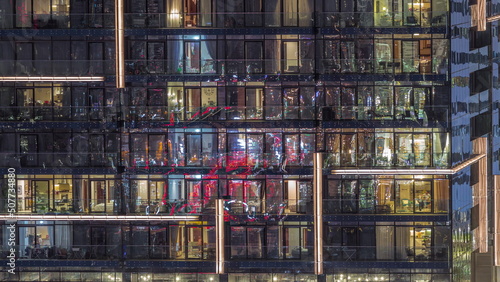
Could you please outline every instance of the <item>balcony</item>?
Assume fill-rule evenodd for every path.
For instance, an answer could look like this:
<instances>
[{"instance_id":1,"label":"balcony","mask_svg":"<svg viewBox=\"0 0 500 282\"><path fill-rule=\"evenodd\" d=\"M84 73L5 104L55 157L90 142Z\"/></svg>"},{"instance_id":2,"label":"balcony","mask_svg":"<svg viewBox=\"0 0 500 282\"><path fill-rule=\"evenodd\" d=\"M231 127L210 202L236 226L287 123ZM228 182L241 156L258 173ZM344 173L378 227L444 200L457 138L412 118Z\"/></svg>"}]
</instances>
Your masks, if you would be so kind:
<instances>
[{"instance_id":1,"label":"balcony","mask_svg":"<svg viewBox=\"0 0 500 282\"><path fill-rule=\"evenodd\" d=\"M234 12L198 13L125 13L125 21L127 29L200 28L246 28L315 27L348 28L415 27L443 27L448 25L448 11L433 11L427 10L419 10L400 12L308 12L283 13L279 12ZM20 28L27 29L114 29L114 13L77 13L55 12L51 14L31 13L18 13L14 14L0 13L0 29L6 29Z\"/></svg>"}]
</instances>

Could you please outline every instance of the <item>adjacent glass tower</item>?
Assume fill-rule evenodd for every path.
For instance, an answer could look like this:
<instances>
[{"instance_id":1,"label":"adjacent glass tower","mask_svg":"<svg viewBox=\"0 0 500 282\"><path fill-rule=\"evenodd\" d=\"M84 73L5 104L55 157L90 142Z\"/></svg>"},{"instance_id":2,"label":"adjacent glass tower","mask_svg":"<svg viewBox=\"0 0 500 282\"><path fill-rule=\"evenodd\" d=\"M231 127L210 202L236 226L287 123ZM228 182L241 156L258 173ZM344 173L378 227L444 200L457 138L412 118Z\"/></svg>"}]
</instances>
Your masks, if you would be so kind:
<instances>
[{"instance_id":1,"label":"adjacent glass tower","mask_svg":"<svg viewBox=\"0 0 500 282\"><path fill-rule=\"evenodd\" d=\"M410 0L16 0L0 2L0 199L2 281L472 281L492 281L496 277L498 202L495 186L500 185L498 92L498 1ZM16 275L6 272L11 220L16 220ZM8 173L15 169L15 196L10 196ZM15 217L8 214L8 197L16 198Z\"/></svg>"}]
</instances>

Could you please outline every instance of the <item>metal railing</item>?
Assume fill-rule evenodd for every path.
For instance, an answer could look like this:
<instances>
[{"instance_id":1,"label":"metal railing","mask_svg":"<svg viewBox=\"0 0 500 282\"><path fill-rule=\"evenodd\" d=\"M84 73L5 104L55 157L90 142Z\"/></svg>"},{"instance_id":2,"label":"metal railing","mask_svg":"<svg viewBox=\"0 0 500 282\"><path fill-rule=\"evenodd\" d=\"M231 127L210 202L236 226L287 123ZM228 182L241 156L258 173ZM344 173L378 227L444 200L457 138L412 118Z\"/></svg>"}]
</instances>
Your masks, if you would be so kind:
<instances>
[{"instance_id":1,"label":"metal railing","mask_svg":"<svg viewBox=\"0 0 500 282\"><path fill-rule=\"evenodd\" d=\"M58 246L20 245L16 246L20 260L50 259L63 260L105 260L128 259L196 260L215 260L215 248L211 247L215 243L201 244L194 242L190 242L186 245L171 244L143 245L130 245L125 243L112 245L80 245ZM325 262L334 261L399 261L414 262L437 261L450 261L450 250L448 246L387 246L352 246L324 245L324 251ZM313 246L286 246L244 245L225 245L227 255L227 262L234 260L303 260L312 261L314 256ZM1 252L4 259L9 254L7 250Z\"/></svg>"},{"instance_id":2,"label":"metal railing","mask_svg":"<svg viewBox=\"0 0 500 282\"><path fill-rule=\"evenodd\" d=\"M29 77L37 77L41 76L48 77L62 77L75 76L80 77L114 75L115 73L115 60L2 60L2 64L0 67L0 75L6 77L18 76Z\"/></svg>"},{"instance_id":3,"label":"metal railing","mask_svg":"<svg viewBox=\"0 0 500 282\"><path fill-rule=\"evenodd\" d=\"M233 12L193 13L125 13L126 28L132 29L149 28L225 28L286 27L330 27L337 28L360 27L364 28L377 27L406 27L410 26L433 27L442 27L448 24L449 11L414 11L394 12L303 12L286 13L278 12L255 12L247 11ZM111 10L109 13L78 13L56 12L50 14L32 13L0 14L0 28L6 29L19 28L42 29L61 29L114 28L114 14Z\"/></svg>"},{"instance_id":4,"label":"metal railing","mask_svg":"<svg viewBox=\"0 0 500 282\"><path fill-rule=\"evenodd\" d=\"M447 214L449 211L449 199L429 199L427 202L422 199L400 199L395 201L385 200L378 200L371 196L353 195L351 199L347 198L343 199L323 199L323 215L344 214L382 214L386 215L391 214L428 214L432 213L437 214Z\"/></svg>"},{"instance_id":5,"label":"metal railing","mask_svg":"<svg viewBox=\"0 0 500 282\"><path fill-rule=\"evenodd\" d=\"M445 126L449 123L449 106L426 106L422 108L417 108L413 106L398 106L381 104L376 106L303 106L282 105L264 106L214 106L196 107L174 106L129 106L123 105L120 110L115 106L110 106L99 104L91 106L62 106L60 102L35 100L26 106L7 106L0 107L0 121L104 121L115 122L122 118L128 123L147 121L165 122L165 126L173 125L182 122L205 121L273 121L309 120L340 121L409 121L415 126L427 127L433 121Z\"/></svg>"}]
</instances>

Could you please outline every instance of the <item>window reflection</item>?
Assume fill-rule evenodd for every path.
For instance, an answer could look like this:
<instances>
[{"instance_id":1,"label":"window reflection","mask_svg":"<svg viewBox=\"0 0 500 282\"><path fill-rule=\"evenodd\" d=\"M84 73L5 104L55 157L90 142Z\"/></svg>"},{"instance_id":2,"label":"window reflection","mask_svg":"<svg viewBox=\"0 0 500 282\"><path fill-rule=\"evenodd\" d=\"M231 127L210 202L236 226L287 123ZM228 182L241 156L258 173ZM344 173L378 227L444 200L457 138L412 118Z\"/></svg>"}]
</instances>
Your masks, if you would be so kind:
<instances>
[{"instance_id":1,"label":"window reflection","mask_svg":"<svg viewBox=\"0 0 500 282\"><path fill-rule=\"evenodd\" d=\"M448 181L439 179L433 180L391 179L385 179L362 180L341 180L329 179L326 184L324 192L324 205L326 214L351 213L358 213L362 214L379 213L383 214L390 213L439 213L446 212L449 208L449 198L444 191L448 190Z\"/></svg>"}]
</instances>

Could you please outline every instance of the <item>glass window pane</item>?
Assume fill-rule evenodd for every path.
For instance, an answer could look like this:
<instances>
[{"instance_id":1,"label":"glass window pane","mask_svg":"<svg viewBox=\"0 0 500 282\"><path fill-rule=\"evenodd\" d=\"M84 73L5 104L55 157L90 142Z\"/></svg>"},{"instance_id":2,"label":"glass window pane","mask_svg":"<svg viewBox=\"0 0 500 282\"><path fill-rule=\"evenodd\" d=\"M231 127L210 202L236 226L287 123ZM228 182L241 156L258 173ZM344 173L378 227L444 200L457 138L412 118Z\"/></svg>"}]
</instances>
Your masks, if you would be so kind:
<instances>
[{"instance_id":1,"label":"glass window pane","mask_svg":"<svg viewBox=\"0 0 500 282\"><path fill-rule=\"evenodd\" d=\"M199 73L200 71L200 61L201 57L200 52L200 43L198 42L185 42L185 48L184 52L185 56L185 73Z\"/></svg>"},{"instance_id":2,"label":"glass window pane","mask_svg":"<svg viewBox=\"0 0 500 282\"><path fill-rule=\"evenodd\" d=\"M396 196L396 213L413 213L414 209L413 205L414 203L413 188L413 182L410 180L396 180L396 192L395 190Z\"/></svg>"},{"instance_id":3,"label":"glass window pane","mask_svg":"<svg viewBox=\"0 0 500 282\"><path fill-rule=\"evenodd\" d=\"M168 136L168 152L169 158L168 156L169 165L180 166L184 166L185 164L185 149L184 134L182 133L169 133Z\"/></svg>"},{"instance_id":4,"label":"glass window pane","mask_svg":"<svg viewBox=\"0 0 500 282\"><path fill-rule=\"evenodd\" d=\"M187 165L193 166L197 166L201 165L201 135L198 135L190 134L186 136L187 150L187 155L186 153L187 161Z\"/></svg>"},{"instance_id":5,"label":"glass window pane","mask_svg":"<svg viewBox=\"0 0 500 282\"><path fill-rule=\"evenodd\" d=\"M247 250L246 239L245 228L243 227L231 227L231 236L230 240L231 252L231 259L246 258L246 248Z\"/></svg>"}]
</instances>

